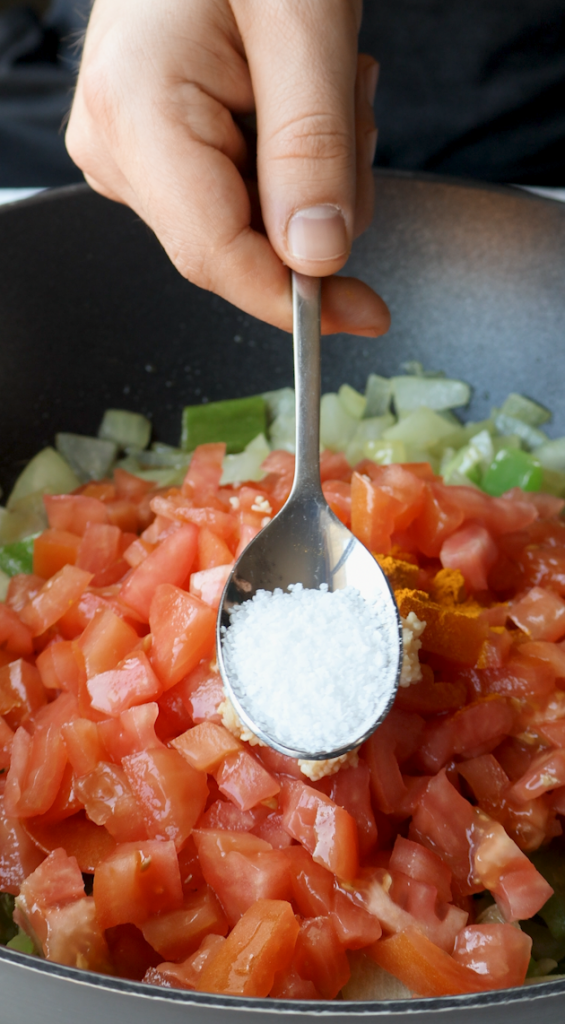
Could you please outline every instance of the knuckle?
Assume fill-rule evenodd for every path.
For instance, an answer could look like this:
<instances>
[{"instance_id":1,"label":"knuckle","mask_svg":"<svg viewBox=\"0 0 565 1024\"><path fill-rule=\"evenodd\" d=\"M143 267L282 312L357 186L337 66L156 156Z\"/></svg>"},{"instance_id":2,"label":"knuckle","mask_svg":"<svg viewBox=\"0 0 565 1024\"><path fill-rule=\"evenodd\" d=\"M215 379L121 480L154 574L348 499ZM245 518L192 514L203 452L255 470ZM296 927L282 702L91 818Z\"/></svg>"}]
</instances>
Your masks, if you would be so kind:
<instances>
[{"instance_id":1,"label":"knuckle","mask_svg":"<svg viewBox=\"0 0 565 1024\"><path fill-rule=\"evenodd\" d=\"M326 161L350 165L354 160L355 143L349 126L338 120L333 114L317 113L304 115L282 126L272 135L267 144L270 158L276 160L288 160L321 162Z\"/></svg>"}]
</instances>

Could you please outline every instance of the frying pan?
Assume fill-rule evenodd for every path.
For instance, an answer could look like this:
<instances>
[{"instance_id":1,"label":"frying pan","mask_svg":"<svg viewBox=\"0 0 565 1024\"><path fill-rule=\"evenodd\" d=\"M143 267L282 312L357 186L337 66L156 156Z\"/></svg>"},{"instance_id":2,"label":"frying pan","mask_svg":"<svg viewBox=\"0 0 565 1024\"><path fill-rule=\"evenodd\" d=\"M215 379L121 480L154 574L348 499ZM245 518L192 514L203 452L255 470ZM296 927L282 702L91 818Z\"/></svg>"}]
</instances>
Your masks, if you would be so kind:
<instances>
[{"instance_id":1,"label":"frying pan","mask_svg":"<svg viewBox=\"0 0 565 1024\"><path fill-rule=\"evenodd\" d=\"M182 404L255 393L293 383L290 336L258 322L181 279L148 229L127 209L100 198L83 185L48 193L0 211L0 482L7 489L22 465L60 430L95 434L105 407L130 408L152 417L156 439L178 442ZM479 420L513 389L545 403L554 411L553 434L565 434L565 404L563 400L565 299L565 207L512 189L400 173L378 172L376 212L372 226L356 244L347 269L376 287L392 308L393 325L387 337L375 341L334 335L323 342L323 390L333 390L344 381L361 388L368 372L395 373L408 358L470 381L475 389L468 415ZM297 1003L240 999L159 989L85 973L0 949L1 1016L12 1024L80 1020L82 1024L118 1021L122 1024L245 1024L251 1012L259 1024L274 1024L282 1012L288 1024L306 1024L309 1017L345 1024L355 1017L375 1017L379 1023L430 1021L440 1011L446 1024L533 1024L542 1016L545 1024L561 1023L565 1014L565 981L477 995L376 1003Z\"/></svg>"}]
</instances>

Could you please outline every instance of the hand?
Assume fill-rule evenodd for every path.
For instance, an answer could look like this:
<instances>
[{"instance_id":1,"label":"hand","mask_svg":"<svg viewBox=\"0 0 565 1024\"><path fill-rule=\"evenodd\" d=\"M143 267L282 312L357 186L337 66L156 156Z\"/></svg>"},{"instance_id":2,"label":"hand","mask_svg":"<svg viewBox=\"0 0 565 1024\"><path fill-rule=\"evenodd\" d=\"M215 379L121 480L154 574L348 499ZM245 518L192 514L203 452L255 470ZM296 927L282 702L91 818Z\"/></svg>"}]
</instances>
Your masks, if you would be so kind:
<instances>
[{"instance_id":1,"label":"hand","mask_svg":"<svg viewBox=\"0 0 565 1024\"><path fill-rule=\"evenodd\" d=\"M95 191L130 206L152 228L180 273L197 285L212 290L249 313L288 331L293 326L288 268L323 277L322 326L324 333L343 331L376 337L388 330L389 314L385 304L367 285L355 279L331 276L345 264L353 238L370 224L373 200L372 161L376 139L372 107L378 67L371 57L357 55L357 35L361 14L361 0L95 0L67 135L68 150ZM241 119L255 111L257 127L256 163L241 127ZM257 194L263 223L257 222ZM256 167L257 183L249 179Z\"/></svg>"}]
</instances>

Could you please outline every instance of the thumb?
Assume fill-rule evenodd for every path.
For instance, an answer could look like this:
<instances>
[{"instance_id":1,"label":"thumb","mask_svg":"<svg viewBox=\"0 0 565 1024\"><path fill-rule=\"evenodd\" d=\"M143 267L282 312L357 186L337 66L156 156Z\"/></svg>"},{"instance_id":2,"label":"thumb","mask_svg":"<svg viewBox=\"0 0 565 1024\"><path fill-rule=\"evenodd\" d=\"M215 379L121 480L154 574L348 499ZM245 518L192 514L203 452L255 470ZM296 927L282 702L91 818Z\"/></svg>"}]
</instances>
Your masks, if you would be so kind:
<instances>
[{"instance_id":1,"label":"thumb","mask_svg":"<svg viewBox=\"0 0 565 1024\"><path fill-rule=\"evenodd\" d=\"M362 5L354 0L279 0L250 4L245 0L231 0L244 43L256 99L258 135L257 169L263 219L271 244L282 260L294 269L310 275L328 276L341 268L348 256L354 234L356 166L355 119L355 82L357 66L357 35Z\"/></svg>"}]
</instances>

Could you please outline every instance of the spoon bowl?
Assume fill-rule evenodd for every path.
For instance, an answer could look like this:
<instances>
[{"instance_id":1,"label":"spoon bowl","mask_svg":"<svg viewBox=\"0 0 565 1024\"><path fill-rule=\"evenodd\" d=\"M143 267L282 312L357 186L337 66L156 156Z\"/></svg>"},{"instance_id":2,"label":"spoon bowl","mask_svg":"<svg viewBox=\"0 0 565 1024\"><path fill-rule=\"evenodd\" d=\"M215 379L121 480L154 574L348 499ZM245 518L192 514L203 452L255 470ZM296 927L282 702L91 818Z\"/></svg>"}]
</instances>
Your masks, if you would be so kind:
<instances>
[{"instance_id":1,"label":"spoon bowl","mask_svg":"<svg viewBox=\"0 0 565 1024\"><path fill-rule=\"evenodd\" d=\"M397 689L402 664L402 627L397 607L387 579L375 558L330 509L322 493L319 468L320 340L320 281L293 273L297 456L293 489L284 507L245 549L231 571L220 604L217 623L218 663L227 694L239 717L249 730L270 746L291 757L318 760L338 757L359 746L376 728L390 709ZM277 731L276 722L262 720L243 683L227 663L223 646L235 609L262 591L273 592L279 588L283 593L299 582L306 590L319 590L322 586L332 592L354 587L371 609L378 609L377 624L386 661L376 673L370 701L353 723L344 722L339 746L329 749L300 749ZM348 700L352 706L357 696L348 679L338 679L337 684L349 688ZM325 715L322 705L318 715Z\"/></svg>"}]
</instances>

